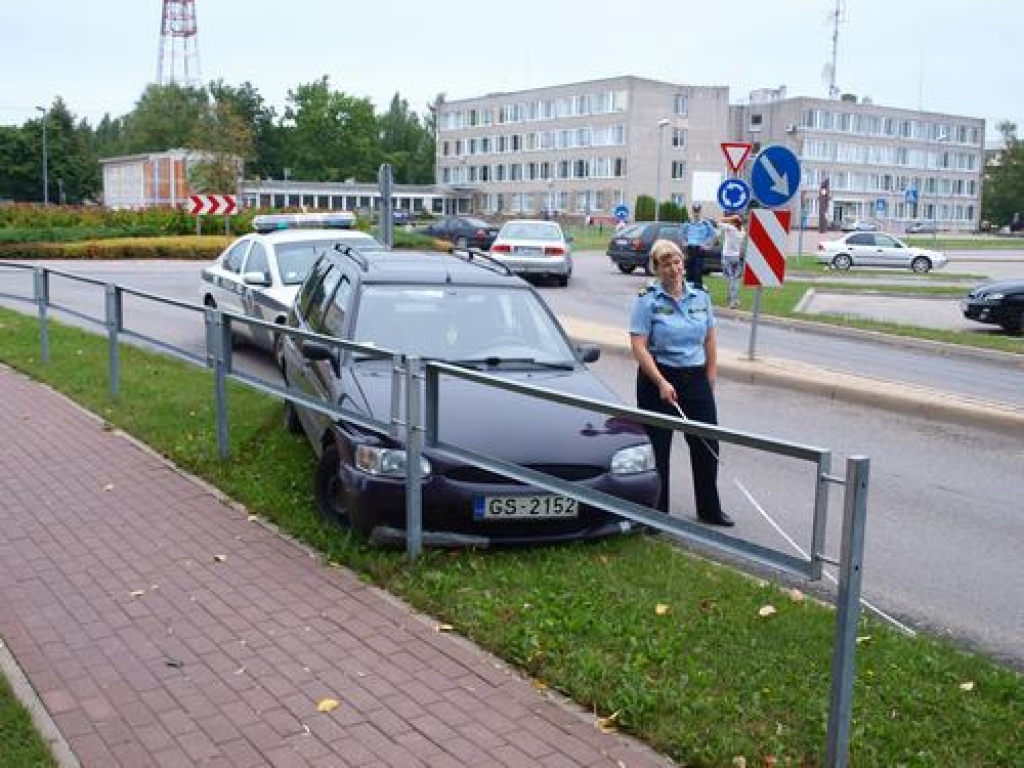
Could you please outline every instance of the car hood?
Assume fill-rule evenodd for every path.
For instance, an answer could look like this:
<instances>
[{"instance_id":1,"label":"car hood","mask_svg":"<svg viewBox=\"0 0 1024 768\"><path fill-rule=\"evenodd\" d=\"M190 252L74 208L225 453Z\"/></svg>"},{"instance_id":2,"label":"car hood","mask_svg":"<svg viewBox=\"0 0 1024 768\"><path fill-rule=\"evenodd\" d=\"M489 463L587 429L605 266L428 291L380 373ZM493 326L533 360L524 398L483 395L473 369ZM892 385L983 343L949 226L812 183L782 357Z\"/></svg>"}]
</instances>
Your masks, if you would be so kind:
<instances>
[{"instance_id":1,"label":"car hood","mask_svg":"<svg viewBox=\"0 0 1024 768\"><path fill-rule=\"evenodd\" d=\"M440 387L438 437L440 441L518 464L586 464L606 466L612 454L621 448L648 442L642 426L607 414L585 410L444 375ZM487 371L505 379L582 397L609 402L621 402L590 371L580 368L572 371L531 370L523 371ZM370 416L381 421L389 420L391 399L391 368L374 362L361 362L352 366L353 401L362 404Z\"/></svg>"},{"instance_id":2,"label":"car hood","mask_svg":"<svg viewBox=\"0 0 1024 768\"><path fill-rule=\"evenodd\" d=\"M1019 279L1014 279L995 281L982 284L974 288L970 293L971 296L985 295L995 293L1011 294L1024 293L1024 278Z\"/></svg>"}]
</instances>

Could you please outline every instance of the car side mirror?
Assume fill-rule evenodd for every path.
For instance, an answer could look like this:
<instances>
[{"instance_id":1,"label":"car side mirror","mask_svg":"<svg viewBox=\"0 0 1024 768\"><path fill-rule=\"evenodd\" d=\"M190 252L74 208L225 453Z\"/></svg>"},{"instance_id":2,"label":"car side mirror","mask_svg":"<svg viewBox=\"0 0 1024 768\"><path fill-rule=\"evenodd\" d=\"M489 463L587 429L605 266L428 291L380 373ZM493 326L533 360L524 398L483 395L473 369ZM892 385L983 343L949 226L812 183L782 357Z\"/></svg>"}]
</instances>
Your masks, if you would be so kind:
<instances>
[{"instance_id":1,"label":"car side mirror","mask_svg":"<svg viewBox=\"0 0 1024 768\"><path fill-rule=\"evenodd\" d=\"M266 272L255 272L247 272L243 274L243 281L245 284L259 287L269 287L271 284L270 275Z\"/></svg>"},{"instance_id":2,"label":"car side mirror","mask_svg":"<svg viewBox=\"0 0 1024 768\"><path fill-rule=\"evenodd\" d=\"M595 362L600 358L601 350L597 344L591 343L584 343L576 346L576 351L583 363L591 363Z\"/></svg>"},{"instance_id":3,"label":"car side mirror","mask_svg":"<svg viewBox=\"0 0 1024 768\"><path fill-rule=\"evenodd\" d=\"M311 361L330 361L333 370L336 376L340 376L340 356L338 350L334 347L314 340L304 339L301 344L301 350L303 357Z\"/></svg>"}]
</instances>

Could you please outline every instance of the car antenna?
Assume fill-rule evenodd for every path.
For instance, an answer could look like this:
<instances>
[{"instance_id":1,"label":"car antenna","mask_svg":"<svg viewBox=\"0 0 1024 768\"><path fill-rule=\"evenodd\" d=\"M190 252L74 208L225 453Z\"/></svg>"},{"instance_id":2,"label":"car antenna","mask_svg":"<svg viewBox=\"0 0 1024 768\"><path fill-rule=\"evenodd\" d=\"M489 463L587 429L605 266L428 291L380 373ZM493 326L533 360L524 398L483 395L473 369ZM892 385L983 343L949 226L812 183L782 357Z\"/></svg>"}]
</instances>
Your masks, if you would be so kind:
<instances>
[{"instance_id":1,"label":"car antenna","mask_svg":"<svg viewBox=\"0 0 1024 768\"><path fill-rule=\"evenodd\" d=\"M513 272L507 265L494 258L487 252L476 248L454 248L449 249L449 253L469 263L472 263L478 260L482 260L482 266L492 269L492 271L499 271L503 274L511 276Z\"/></svg>"},{"instance_id":2,"label":"car antenna","mask_svg":"<svg viewBox=\"0 0 1024 768\"><path fill-rule=\"evenodd\" d=\"M342 243L337 243L333 246L335 250L347 256L357 263L365 272L368 268L368 262L365 255L351 245Z\"/></svg>"}]
</instances>

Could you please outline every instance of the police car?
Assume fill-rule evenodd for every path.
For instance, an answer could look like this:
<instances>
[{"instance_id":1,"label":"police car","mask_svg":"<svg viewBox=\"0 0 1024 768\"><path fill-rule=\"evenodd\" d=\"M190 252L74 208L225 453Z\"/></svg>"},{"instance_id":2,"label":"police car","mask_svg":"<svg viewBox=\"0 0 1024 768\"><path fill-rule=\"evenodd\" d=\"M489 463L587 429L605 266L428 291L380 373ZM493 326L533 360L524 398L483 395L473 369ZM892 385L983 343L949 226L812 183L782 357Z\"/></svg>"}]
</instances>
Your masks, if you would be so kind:
<instances>
[{"instance_id":1,"label":"police car","mask_svg":"<svg viewBox=\"0 0 1024 768\"><path fill-rule=\"evenodd\" d=\"M203 305L278 324L284 323L300 286L312 266L321 255L338 244L350 245L360 250L379 250L385 247L372 236L354 229L355 216L347 211L316 214L262 215L253 218L254 232L238 238L213 263L202 270L200 296ZM231 327L233 337L273 351L276 360L280 361L280 337L261 327L236 321Z\"/></svg>"}]
</instances>

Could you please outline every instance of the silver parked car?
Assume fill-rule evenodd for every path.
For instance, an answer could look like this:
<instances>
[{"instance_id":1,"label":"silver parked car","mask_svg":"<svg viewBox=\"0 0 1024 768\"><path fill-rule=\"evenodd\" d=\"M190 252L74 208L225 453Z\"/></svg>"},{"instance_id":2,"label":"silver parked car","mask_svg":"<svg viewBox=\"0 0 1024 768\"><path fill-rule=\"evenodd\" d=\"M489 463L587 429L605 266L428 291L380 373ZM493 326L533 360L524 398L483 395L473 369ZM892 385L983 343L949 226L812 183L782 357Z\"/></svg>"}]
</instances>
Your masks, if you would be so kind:
<instances>
[{"instance_id":1,"label":"silver parked car","mask_svg":"<svg viewBox=\"0 0 1024 768\"><path fill-rule=\"evenodd\" d=\"M819 244L816 259L818 263L827 264L835 269L845 271L855 266L908 268L917 273L925 273L944 266L947 262L947 258L943 252L911 246L892 235L880 232L854 232L836 240L824 241Z\"/></svg>"},{"instance_id":2,"label":"silver parked car","mask_svg":"<svg viewBox=\"0 0 1024 768\"><path fill-rule=\"evenodd\" d=\"M566 286L571 276L573 264L570 246L571 238L566 236L557 222L527 219L507 221L501 228L490 248L490 255L496 260L507 266L514 273L521 276L554 277L560 286Z\"/></svg>"}]
</instances>

